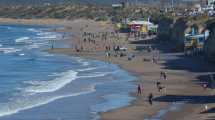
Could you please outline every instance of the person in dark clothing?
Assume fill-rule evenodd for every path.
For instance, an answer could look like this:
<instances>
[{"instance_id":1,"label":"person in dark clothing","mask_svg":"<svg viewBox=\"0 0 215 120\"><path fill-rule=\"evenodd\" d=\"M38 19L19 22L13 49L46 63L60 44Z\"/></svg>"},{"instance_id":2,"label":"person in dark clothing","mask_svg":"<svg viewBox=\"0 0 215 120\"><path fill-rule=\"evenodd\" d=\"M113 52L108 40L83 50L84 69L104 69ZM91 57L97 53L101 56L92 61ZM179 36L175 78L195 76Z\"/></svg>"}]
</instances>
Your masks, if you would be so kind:
<instances>
[{"instance_id":1,"label":"person in dark clothing","mask_svg":"<svg viewBox=\"0 0 215 120\"><path fill-rule=\"evenodd\" d=\"M153 105L153 94L151 92L148 97L149 104L152 105Z\"/></svg>"},{"instance_id":2,"label":"person in dark clothing","mask_svg":"<svg viewBox=\"0 0 215 120\"><path fill-rule=\"evenodd\" d=\"M139 95L140 93L140 96L142 92L140 84L138 84L138 88L137 89Z\"/></svg>"},{"instance_id":3,"label":"person in dark clothing","mask_svg":"<svg viewBox=\"0 0 215 120\"><path fill-rule=\"evenodd\" d=\"M164 80L168 80L167 79L166 73L163 74Z\"/></svg>"},{"instance_id":4,"label":"person in dark clothing","mask_svg":"<svg viewBox=\"0 0 215 120\"><path fill-rule=\"evenodd\" d=\"M158 88L158 92L161 92L163 88L164 87L160 86Z\"/></svg>"},{"instance_id":5,"label":"person in dark clothing","mask_svg":"<svg viewBox=\"0 0 215 120\"><path fill-rule=\"evenodd\" d=\"M157 89L161 84L161 82L156 82Z\"/></svg>"},{"instance_id":6,"label":"person in dark clothing","mask_svg":"<svg viewBox=\"0 0 215 120\"><path fill-rule=\"evenodd\" d=\"M156 86L159 92L160 92L161 84L161 82L156 82Z\"/></svg>"},{"instance_id":7,"label":"person in dark clothing","mask_svg":"<svg viewBox=\"0 0 215 120\"><path fill-rule=\"evenodd\" d=\"M161 70L160 74L160 78L164 77L163 76L163 72Z\"/></svg>"}]
</instances>

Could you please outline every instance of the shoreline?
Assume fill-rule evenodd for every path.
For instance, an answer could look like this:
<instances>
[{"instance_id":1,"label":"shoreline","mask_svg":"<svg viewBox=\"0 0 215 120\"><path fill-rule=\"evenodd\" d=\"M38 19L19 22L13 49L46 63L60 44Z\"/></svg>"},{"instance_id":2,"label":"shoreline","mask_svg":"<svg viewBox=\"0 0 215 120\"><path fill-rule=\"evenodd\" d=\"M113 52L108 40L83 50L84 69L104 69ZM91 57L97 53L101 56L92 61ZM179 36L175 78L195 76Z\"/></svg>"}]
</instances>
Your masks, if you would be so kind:
<instances>
[{"instance_id":1,"label":"shoreline","mask_svg":"<svg viewBox=\"0 0 215 120\"><path fill-rule=\"evenodd\" d=\"M134 93L130 93L136 98L130 105L124 107L105 112L100 114L102 120L135 120L144 119L148 120L156 118L156 119L170 119L181 120L180 116L184 116L182 119L186 120L191 118L195 118L197 120L208 117L208 114L203 115L199 114L204 108L204 104L194 104L190 103L182 104L176 100L176 104L174 104L174 97L172 102L159 102L161 98L170 95L177 96L183 95L187 96L204 95L209 95L211 91L209 90L206 91L202 89L201 84L193 82L193 80L198 79L199 75L194 71L187 71L194 66L198 66L195 68L200 71L205 70L211 66L203 66L197 65L203 61L199 60L196 60L185 57L183 59L189 64L181 63L180 62L181 57L173 59L177 61L176 65L171 63L170 64L166 62L173 61L170 57L179 57L178 53L175 53L166 57L167 55L172 53L164 53L160 56L165 58L157 64L154 64L150 62L143 62L142 59L146 57L147 58L152 57L144 54L136 56L135 60L129 61L125 58L111 58L111 63L119 65L123 69L133 74L138 78L137 83L140 83L144 85L144 91L143 96L138 96ZM162 94L157 91L155 87L155 83L159 78L160 71L166 71L170 77L174 81L162 81L167 87L168 91L166 94ZM99 51L91 53L78 53L78 56L83 58L101 60L101 61L110 62L110 61L106 59L104 54L102 55L95 54ZM63 53L68 55L77 56L77 53L70 49L55 49L51 52L59 53ZM155 98L155 102L156 106L150 106L146 100L146 96L153 91ZM173 66L178 67L177 64L184 69L179 70L174 68L168 68L168 66ZM159 118L155 117L165 111L165 113L160 116L157 117ZM143 66L149 70L147 70L140 67ZM209 108L211 108L212 104L211 106L209 102ZM130 47L133 49L132 47L137 46L135 45ZM166 47L163 44L162 47ZM134 52L132 49L130 52ZM201 91L199 93L195 91ZM120 116L123 114L125 116Z\"/></svg>"},{"instance_id":2,"label":"shoreline","mask_svg":"<svg viewBox=\"0 0 215 120\"><path fill-rule=\"evenodd\" d=\"M65 81L69 81L67 79L73 79L73 75L71 77L70 74L76 74L76 72L81 74L78 75L77 76L80 76L81 79L80 82L76 82L79 81L79 80L75 81L70 84L67 84L67 86L72 84L83 83L79 85L78 88L81 87L82 85L84 86L85 83L84 82L81 82L83 79L85 79L84 76L86 77L87 80L89 76L89 79L91 79L91 76L93 79L97 79L97 77L93 78L94 74L93 74L95 72L96 75L95 76L97 76L97 72L96 72L98 68L98 76L104 76L104 79L110 80L112 80L112 78L109 78L109 76L106 76L106 74L109 74L108 71L110 71L110 74L113 74L114 77L116 77L117 80L119 80L119 83L123 84L123 86L121 87L119 85L117 85L118 83L117 81L110 84L112 84L112 86L119 86L119 89L130 88L128 87L130 84L129 84L126 82L127 81L127 79L130 79L130 76L128 75L128 77L124 77L124 76L127 76L127 74L124 73L128 73L126 72L121 72L121 71L125 71L118 68L119 67L111 64L108 64L107 65L104 63L99 61L96 61L85 60L81 58L79 59L79 58L78 59L75 58L74 61L74 63L77 62L78 66L77 68L69 67L69 71L65 71L64 68L61 69L57 69L63 72L62 76L67 76L67 77L63 77L62 80L64 80L64 81L59 81L58 85L55 86L53 85L53 88L60 88L58 85L61 85L61 83L64 83ZM49 109L46 109L46 106L53 106L54 108L55 106L53 106L54 103L62 102L69 97L68 99L70 99L71 101L74 101L74 100L72 100L74 98L69 95L67 96L67 95L59 94L62 95L62 96L59 97L58 96L53 98L53 99L49 99L48 101L44 101L37 104L33 104L34 102L32 102L33 105L31 107L24 107L19 109L18 107L17 112L13 114L13 113L8 113L8 116L6 115L5 116L1 118L3 119L8 117L8 119L16 117L16 113L19 113L17 114L18 116L30 116L31 118L34 118L34 116L32 116L31 112L28 112L34 110L42 109L45 108L46 110L42 110L37 112L45 112L49 111ZM96 85L97 83L95 84L96 85L96 87L92 84L92 89L90 84L90 89L86 90L88 94L88 92L94 92L95 89L96 89L95 93L89 93L88 95L84 95L85 93L82 93L82 92L76 94L84 94L77 98L79 98L87 96L89 97L89 100L86 101L87 104L89 102L91 101L89 96L94 96L90 94L101 94L101 95L106 95L105 92L104 93L102 89L105 85L107 83L107 85L110 85L107 80L104 85ZM120 101L120 99L124 99L129 101L131 100L130 97L126 98L127 97L127 94L124 94L122 93L122 98L119 97L118 100L116 98L118 98L113 96L105 97L109 101L108 99L112 97L114 100L110 100L112 104L109 105L114 108L118 107L117 104L115 105L114 102L117 103L118 100ZM58 60L57 57L55 58L54 56L59 56L60 59L62 57L62 61L64 61L64 57L66 62L66 63L63 64L67 64L66 66L70 66L70 62L73 61L73 58L69 56L60 54L60 55L50 55L54 57L51 57L55 62L55 59ZM121 91L118 90L118 87L116 87L116 89L110 89L108 90L109 93L113 92L115 95L121 95ZM41 33L41 31L36 31L38 27L37 26L30 26L31 29L35 28L33 33L35 33L35 37L41 36L38 33ZM58 73L61 74L61 72L55 72L53 74L55 75L56 74L56 79L53 79L54 82L56 79L61 79L61 77L58 77ZM88 71L86 68L92 69L93 66L95 69L92 72L90 70L89 75L87 74ZM49 54L41 54L42 57L44 55L44 57L49 59ZM124 86L124 82L120 82L120 79L119 78L125 79L125 86ZM74 109L74 112L69 110L68 113L72 114L75 113L76 110ZM100 66L99 66L100 64L105 65L102 69L99 69ZM104 109L108 109L109 108L109 106L106 105L104 105ZM23 25L19 25L12 28L18 27L16 28L23 27ZM100 71L99 70L104 70L104 73L102 73L100 74ZM74 108L72 104L71 105L68 105L68 107ZM66 85L61 86L61 89L65 89L66 87L62 87ZM98 112L100 109L99 107L98 108L95 108L96 111L98 109ZM37 58L41 58L39 56L34 59L37 61ZM7 27L6 28L9 28L10 27L10 25L7 25ZM119 73L119 76L114 71L116 70L117 73ZM68 60L69 60L67 65L67 64L67 58L69 58ZM70 71L70 69L74 69L74 71ZM70 93L73 94L73 92L70 91L68 91ZM114 90L119 91L119 92L114 92ZM62 104L63 106L69 103ZM39 38L40 40L43 40L43 38ZM52 111L50 110L50 113L53 114ZM53 119L55 119L55 116L53 115ZM47 116L42 119L46 119L47 118ZM124 103L123 103L123 100L121 100L122 101L122 106ZM46 34L44 34L44 38L46 36ZM40 52L40 49L38 49L38 52ZM41 49L41 51L43 53L43 49ZM113 67L109 67L109 65L113 66ZM70 89L73 89L73 87L70 87ZM129 89L126 90L125 93L127 93L127 90L129 90ZM48 74L48 77L49 75L52 75L52 73L51 74ZM85 85L86 89L89 88L87 87ZM28 31L29 29L24 29ZM100 80L98 82L103 82ZM57 91L62 91L59 89ZM91 112L86 112L87 114ZM47 68L50 67L47 65ZM69 78L67 74L69 74ZM74 93L74 97L76 93ZM29 31L31 33L32 31ZM59 34L55 32L54 33ZM20 37L17 37L17 38L20 38ZM23 53L26 53L23 51ZM43 87L40 88L43 89ZM32 103L29 101L29 103ZM82 102L79 102L79 103L82 103ZM64 114L66 116L66 113ZM68 68L66 67L65 69ZM121 105L120 103L119 106ZM82 117L79 118L81 119ZM24 26L25 28L26 26ZM29 28L28 26L27 28ZM32 36L31 38L33 38ZM61 37L59 37L60 39ZM59 60L60 62L61 60ZM56 65L57 66L58 63ZM46 66L46 64L44 64ZM107 66L106 68L105 66ZM107 70L105 70L107 68ZM39 68L38 70L40 70ZM113 70L113 71L111 71L111 70ZM105 71L107 71L107 73ZM64 73L66 73L66 75ZM61 76L60 74L59 76ZM83 78L81 78L83 76ZM78 79L79 77L77 77ZM38 81L38 83L40 82ZM93 82L92 80L91 82ZM41 90L39 89L39 91ZM47 91L48 89L46 89ZM94 98L93 100L95 100ZM100 101L100 99L98 101ZM93 103L92 105L94 105ZM63 117L61 117L63 119ZM12 29L9 29L12 30ZM46 32L46 31L43 31ZM55 44L58 45L58 44ZM34 61L34 60L31 60ZM79 64L80 64L80 67ZM108 69L111 69L111 70ZM69 73L66 72L69 72ZM103 86L103 87L100 86ZM98 87L98 90L97 87ZM101 87L101 90L100 87ZM57 100L60 99L60 100ZM62 111L63 111L63 108ZM88 109L85 109L88 110ZM92 110L93 111L94 109ZM59 111L60 114L60 111ZM61 112L64 113L64 112ZM78 112L81 113L81 112ZM22 34L21 35L22 36ZM46 40L44 39L46 41ZM95 65L95 67L94 66ZM45 81L44 82L45 83Z\"/></svg>"},{"instance_id":3,"label":"shoreline","mask_svg":"<svg viewBox=\"0 0 215 120\"><path fill-rule=\"evenodd\" d=\"M140 81L142 78L140 71L136 71L131 69L127 66L124 64L122 64L117 60L110 61L106 59L104 55L97 55L97 52L91 53L85 52L87 53L80 53L70 52L75 50L71 49L65 48L67 49L57 49L49 50L48 52L54 53L67 54L65 55L80 57L85 59L98 60L105 62L112 62L110 63L114 64L127 71L131 74L135 76L137 79L138 80L134 80L135 84L142 84L142 81ZM105 119L107 118L103 118L104 114L109 113L115 112L117 110L122 109L126 109L128 107L134 106L138 103L143 99L136 95L137 94L132 92L128 95L135 98L133 101L126 106L119 108L115 109L105 112L100 113L102 119L107 120ZM161 109L166 107L169 105L164 103L165 104L160 104L162 105L157 108L153 108L153 109L157 109L149 112L147 116L151 116ZM152 85L150 84L150 86L154 86ZM80 39L79 37L78 39Z\"/></svg>"},{"instance_id":4,"label":"shoreline","mask_svg":"<svg viewBox=\"0 0 215 120\"><path fill-rule=\"evenodd\" d=\"M117 61L110 61L105 58L104 55L96 55L97 53L97 51L93 53L92 54L87 52L87 53L77 55L76 53L70 51L74 51L70 48L64 48L66 49L56 48L58 49L48 50L48 52L54 53L65 54L71 56L80 57L86 59L97 60L105 62L111 62L111 63L116 65L120 67L119 68L127 71L132 75L136 77L137 79L132 82L135 82L135 84L140 83L142 83L138 80L142 79L140 73L139 74L137 70L136 72L130 69L123 64L119 64L121 63ZM130 96L134 98L134 100L132 101L127 105L123 107L118 108L108 111L107 112L111 112L119 109L123 109L129 106L133 106L134 105L138 102L139 102L138 97L136 94L137 93L130 92L129 95ZM79 41L81 39L77 37L80 36L80 31L73 31L72 29L72 33L76 33L74 35L76 38L75 39ZM106 112L102 112L102 113L99 113L101 117L102 120L103 113L106 113ZM151 113L150 111L150 115L152 115L156 113L156 112ZM93 21L94 24L98 24L100 23L96 22ZM69 38L73 41L74 43L74 38ZM163 105L162 104L162 108L164 106L167 106L167 104ZM69 28L71 27L66 26ZM89 24L88 21L87 24ZM66 32L68 32L67 29ZM86 21L85 19L84 21ZM90 22L92 22L91 20ZM82 26L84 26L83 24ZM79 25L78 27L80 27ZM69 32L71 32L70 30ZM77 42L76 40L75 42Z\"/></svg>"},{"instance_id":5,"label":"shoreline","mask_svg":"<svg viewBox=\"0 0 215 120\"><path fill-rule=\"evenodd\" d=\"M7 21L8 19L3 19L3 20L7 20L4 22L3 23L1 18L0 20L0 24L10 24L14 25L12 24L25 25L48 25L48 26L53 24L53 23L49 24L51 23L45 23L50 21L48 20L49 21L44 21L44 23L40 24L39 22L41 21L33 20L20 20L16 21L15 19L10 19L11 20ZM52 31L52 29L49 31L60 32L71 33L70 32L70 31L68 32L67 29L71 27L65 28L67 27L59 27L60 28L56 28L55 30L55 27ZM86 58L82 56L78 56L72 55L72 57L79 57L84 59L97 60L102 62L109 63L106 61L97 59L89 58L91 57ZM66 39L75 39L70 37L76 37L76 35L72 35L67 38L66 36L64 40L62 37L62 41L70 42ZM66 25L63 22L63 24L58 21L57 20L57 24L59 24L59 26L61 25L62 26ZM71 55L66 54L62 52L63 53L58 53L61 54L71 56ZM120 69L125 70L123 69L118 65L114 64L112 64L118 66L119 68ZM49 51L45 50L45 52L47 52L52 53ZM128 96L133 98L133 97L128 94ZM54 24L56 22L54 19ZM78 34L78 33L79 32L75 33ZM55 101L54 99L53 102ZM79 21L78 19L77 21ZM84 19L83 21L85 21ZM69 24L68 22L67 24ZM78 39L77 37L76 39ZM130 104L129 102L128 104ZM116 109L118 109L117 107ZM26 22L28 23L25 23Z\"/></svg>"},{"instance_id":6,"label":"shoreline","mask_svg":"<svg viewBox=\"0 0 215 120\"><path fill-rule=\"evenodd\" d=\"M150 118L157 114L160 110L165 109L172 103L164 100L161 98L169 95L173 95L178 96L182 95L189 96L194 95L198 96L203 95L210 95L211 91L210 90L204 91L199 84L193 83L193 80L196 80L199 76L195 71L187 70L192 68L195 65L199 63L199 61L192 63L193 62L191 59L181 57L176 54L168 55L170 53L162 53L161 57L164 58L157 64L155 64L150 61L148 62L143 62L143 58L151 59L151 55L145 54L138 54L132 61L128 61L126 57L118 58L113 57L110 61L106 58L104 54L97 54L103 50L101 49L92 53L87 52L85 53L76 53L73 49L69 48L62 49L60 48L47 51L57 53L64 54L72 56L76 56L88 59L92 59L99 60L106 62L110 62L129 72L134 75L138 78L137 83L140 83L144 85L143 95L138 96L135 92L130 94L135 97L135 100L128 106L122 108L116 109L106 112L100 114L102 120L137 120L141 119ZM186 104L180 109L184 109L180 111L168 111L165 115L158 118L159 119L167 119L182 120L194 119L199 120L208 116L207 114L201 115L197 114L202 112L203 104ZM89 30L87 31L92 31L96 32L100 30L94 28L99 26L104 30L113 30L113 28L109 27L102 28L101 25L96 22L84 20L80 20L65 22L66 21L57 20L51 23L65 26L65 28L59 31L71 32L77 37L81 35L80 29L87 24ZM164 71L168 73L168 78L172 80L162 81L162 82L167 88L167 93L163 94L159 93L155 87L155 82L160 79L160 71ZM155 97L154 105L151 106L146 99L149 93L153 93ZM136 45L132 45L123 39L126 37L122 34L121 40L123 40L129 49L129 52L136 53L133 49ZM73 39L75 38L68 38L68 41L79 43L80 38ZM180 59L192 64L187 67L185 63L180 63ZM200 70L205 70L206 67L202 67L200 64L196 68ZM28 22L26 24L33 24L38 23L34 21ZM21 21L16 22L12 20L8 23L14 22L19 24ZM50 25L49 20L44 22L48 25ZM178 67L181 66L181 69L176 69L173 67ZM25 21L21 22L21 24L25 24ZM200 91L202 93L196 93L196 91ZM181 119L180 116L185 116ZM213 104L208 107L211 108ZM0 24L2 21L0 18ZM175 62L174 64L170 62Z\"/></svg>"},{"instance_id":7,"label":"shoreline","mask_svg":"<svg viewBox=\"0 0 215 120\"><path fill-rule=\"evenodd\" d=\"M93 54L87 54L89 53L82 55L78 55L74 53L71 53L73 54L67 52L68 48L67 51L65 48L62 52L62 49L55 49L48 52L54 53L65 54L71 56L80 57L85 59L96 60L102 61L105 62L111 62L111 64L115 64L115 65L119 66L119 68L127 71L132 75L136 77L137 79L133 80L134 84L142 84L142 82L145 83L141 80L143 79L141 75L142 74L138 72L140 71L134 71L127 66L124 66L124 64L120 64L119 62L115 61L110 61L106 60L104 56L101 56ZM139 96L135 93L134 92L130 92L129 95L130 96L134 98L134 100L132 101L127 105L126 106L114 109L113 109L109 111L99 113L101 117L101 120L111 120L114 118L107 118L102 116L106 116L105 114L113 114L119 110L119 111L122 110L135 106L140 103L144 99L145 102L148 103L146 99L142 98L144 96ZM160 109L165 109L170 104L163 103L158 107L159 106L155 106L159 108L152 108L155 110L145 111L147 115L145 116L152 116L156 114ZM116 120L122 120L126 118L122 118L118 119L119 118L117 114L117 118L113 119ZM135 118L134 120L142 119L142 117L137 117L139 118ZM150 83L150 87L154 86L154 83ZM131 120L134 118L131 118L127 120ZM107 115L107 116L111 116L112 115ZM64 51L65 49L66 51ZM140 112L139 110L138 112ZM120 111L119 113L121 113Z\"/></svg>"}]
</instances>

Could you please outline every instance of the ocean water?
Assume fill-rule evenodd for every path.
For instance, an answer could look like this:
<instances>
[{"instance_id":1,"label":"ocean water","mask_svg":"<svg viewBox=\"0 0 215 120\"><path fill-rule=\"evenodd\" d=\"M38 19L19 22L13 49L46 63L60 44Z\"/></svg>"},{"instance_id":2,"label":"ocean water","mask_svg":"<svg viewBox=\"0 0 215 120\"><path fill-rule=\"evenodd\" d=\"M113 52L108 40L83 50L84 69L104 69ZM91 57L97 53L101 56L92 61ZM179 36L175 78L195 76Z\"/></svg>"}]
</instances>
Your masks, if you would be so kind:
<instances>
[{"instance_id":1,"label":"ocean water","mask_svg":"<svg viewBox=\"0 0 215 120\"><path fill-rule=\"evenodd\" d=\"M53 27L44 26L10 25L0 25L0 120L94 120L99 119L99 113L127 105L134 99L127 94L135 89L131 81L132 81L136 78L127 72L121 69L116 65L94 60L83 59L78 57L73 57L62 55L51 54L44 51L52 46L52 44L56 47L71 47L62 40L61 42L62 34L50 31Z\"/></svg>"}]
</instances>

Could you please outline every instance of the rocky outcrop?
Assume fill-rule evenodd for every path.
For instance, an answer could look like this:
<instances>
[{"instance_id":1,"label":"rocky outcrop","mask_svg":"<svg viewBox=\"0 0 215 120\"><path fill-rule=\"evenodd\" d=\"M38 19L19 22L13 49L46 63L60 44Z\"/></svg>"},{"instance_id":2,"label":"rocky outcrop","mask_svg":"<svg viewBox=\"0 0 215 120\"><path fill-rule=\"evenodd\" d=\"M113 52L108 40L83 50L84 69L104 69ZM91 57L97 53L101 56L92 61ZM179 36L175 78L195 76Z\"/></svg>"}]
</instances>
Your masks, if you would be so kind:
<instances>
[{"instance_id":1,"label":"rocky outcrop","mask_svg":"<svg viewBox=\"0 0 215 120\"><path fill-rule=\"evenodd\" d=\"M177 19L173 25L172 28L172 30L170 38L171 41L174 45L174 51L183 51L184 49L184 43L185 37L185 33L189 31L189 27L187 23L188 21L184 18L179 18L181 19Z\"/></svg>"},{"instance_id":2,"label":"rocky outcrop","mask_svg":"<svg viewBox=\"0 0 215 120\"><path fill-rule=\"evenodd\" d=\"M193 30L194 27L194 33L196 34L200 34L204 32L205 28L203 23L196 24L198 23L193 22L193 20L190 20L186 18L180 18L178 19L177 19L175 23L173 25L172 29L171 40L175 47L175 51L183 51L184 49L185 34L191 34L191 33Z\"/></svg>"},{"instance_id":3,"label":"rocky outcrop","mask_svg":"<svg viewBox=\"0 0 215 120\"><path fill-rule=\"evenodd\" d=\"M158 39L162 41L166 41L170 43L172 47L172 50L176 52L182 52L184 49L185 34L188 34L192 32L192 28L195 28L195 34L199 34L201 33L205 30L204 23L205 22L200 22L197 20L190 19L187 17L174 18L162 17L164 18L160 19L158 25L159 25L158 30Z\"/></svg>"},{"instance_id":4,"label":"rocky outcrop","mask_svg":"<svg viewBox=\"0 0 215 120\"><path fill-rule=\"evenodd\" d=\"M164 16L162 17L158 20L158 31L157 35L158 39L162 41L166 41L170 40L171 31L173 22L173 20L174 19L170 18Z\"/></svg>"},{"instance_id":5,"label":"rocky outcrop","mask_svg":"<svg viewBox=\"0 0 215 120\"><path fill-rule=\"evenodd\" d=\"M207 25L209 30L210 30L210 35L207 41L206 42L204 47L205 51L205 55L208 60L212 62L215 62L215 21L214 19L211 23L207 23L209 24Z\"/></svg>"}]
</instances>

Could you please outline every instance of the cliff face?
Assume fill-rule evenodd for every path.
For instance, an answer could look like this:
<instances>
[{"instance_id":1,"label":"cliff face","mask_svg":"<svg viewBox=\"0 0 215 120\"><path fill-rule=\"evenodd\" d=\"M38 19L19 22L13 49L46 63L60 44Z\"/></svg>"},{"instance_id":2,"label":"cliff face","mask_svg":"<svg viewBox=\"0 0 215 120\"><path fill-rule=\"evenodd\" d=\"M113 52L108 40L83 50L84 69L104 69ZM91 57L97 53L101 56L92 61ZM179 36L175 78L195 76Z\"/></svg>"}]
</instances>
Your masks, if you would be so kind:
<instances>
[{"instance_id":1,"label":"cliff face","mask_svg":"<svg viewBox=\"0 0 215 120\"><path fill-rule=\"evenodd\" d=\"M204 45L204 47L205 55L208 61L215 62L215 19L210 20L204 17L199 19L187 18L176 18L172 19L167 17L162 17L164 18L159 19L158 24L159 24L158 31L158 39L162 41L166 41L170 43L174 51L181 51L181 53L184 49L184 46L185 34L191 33L193 28L195 28L195 32L196 34L200 34L204 32L204 30L208 29L210 32L209 38L206 41ZM207 28L206 26L207 24Z\"/></svg>"},{"instance_id":2,"label":"cliff face","mask_svg":"<svg viewBox=\"0 0 215 120\"><path fill-rule=\"evenodd\" d=\"M183 51L184 49L185 34L189 34L191 33L193 28L194 28L195 32L195 34L199 34L203 33L204 29L205 31L204 22L202 23L196 23L192 20L190 20L186 18L180 18L178 19L177 19L175 23L173 25L172 29L171 40L175 47L175 50L178 51Z\"/></svg>"},{"instance_id":3,"label":"cliff face","mask_svg":"<svg viewBox=\"0 0 215 120\"><path fill-rule=\"evenodd\" d=\"M158 31L157 35L159 39L159 40L164 41L169 41L170 39L171 32L173 21L173 19L166 17L161 17L158 21Z\"/></svg>"},{"instance_id":4,"label":"cliff face","mask_svg":"<svg viewBox=\"0 0 215 120\"><path fill-rule=\"evenodd\" d=\"M184 49L184 45L185 35L186 31L189 31L188 28L189 30L189 26L187 24L188 21L187 20L183 18L180 18L176 20L172 26L172 31L170 37L171 40L175 47L176 48L172 48L176 51L183 51Z\"/></svg>"},{"instance_id":5,"label":"cliff face","mask_svg":"<svg viewBox=\"0 0 215 120\"><path fill-rule=\"evenodd\" d=\"M159 23L158 32L158 39L162 41L167 41L171 44L172 48L172 50L178 52L182 52L184 49L185 34L191 33L193 27L194 29L195 27L195 33L198 34L202 33L205 29L204 24L206 23L202 19L198 20L191 19L186 17L187 18L183 17L177 18L171 17L173 18L164 17L163 18L159 20L158 25Z\"/></svg>"},{"instance_id":6,"label":"cliff face","mask_svg":"<svg viewBox=\"0 0 215 120\"><path fill-rule=\"evenodd\" d=\"M158 30L158 39L162 41L166 41L172 44L173 48L171 48L175 51L183 51L184 49L185 32L189 31L189 26L187 24L187 19L182 18L176 19L164 17L161 20L160 18L158 25L159 25Z\"/></svg>"},{"instance_id":7,"label":"cliff face","mask_svg":"<svg viewBox=\"0 0 215 120\"><path fill-rule=\"evenodd\" d=\"M210 32L210 35L207 41L206 42L204 48L205 46L205 55L209 61L214 62L215 62L215 21L207 26L209 26L208 30L209 28Z\"/></svg>"}]
</instances>

